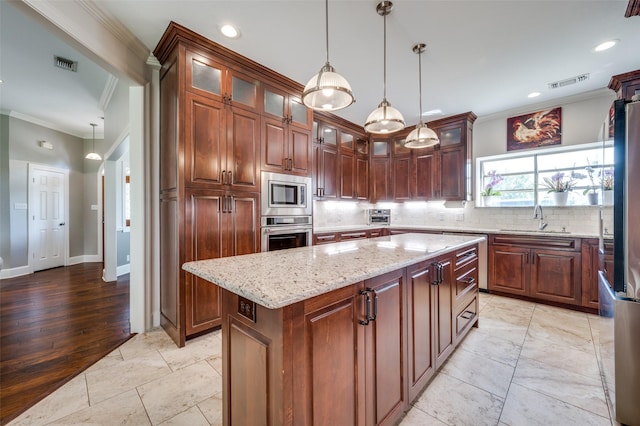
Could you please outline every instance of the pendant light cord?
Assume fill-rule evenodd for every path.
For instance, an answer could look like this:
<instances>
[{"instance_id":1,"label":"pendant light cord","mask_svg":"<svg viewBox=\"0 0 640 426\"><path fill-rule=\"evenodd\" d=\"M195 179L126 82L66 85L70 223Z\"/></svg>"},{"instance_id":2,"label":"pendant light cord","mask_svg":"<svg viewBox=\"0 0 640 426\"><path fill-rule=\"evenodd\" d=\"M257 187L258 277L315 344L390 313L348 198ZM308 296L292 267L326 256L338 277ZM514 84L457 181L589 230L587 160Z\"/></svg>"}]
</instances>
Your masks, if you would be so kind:
<instances>
[{"instance_id":1,"label":"pendant light cord","mask_svg":"<svg viewBox=\"0 0 640 426\"><path fill-rule=\"evenodd\" d=\"M421 59L422 53L423 51L421 50L418 55L419 59L419 109L419 123L422 123L422 93L422 80L421 75L422 77L421 66Z\"/></svg>"},{"instance_id":2,"label":"pendant light cord","mask_svg":"<svg viewBox=\"0 0 640 426\"><path fill-rule=\"evenodd\" d=\"M388 13L385 13L383 17L384 24L383 29L383 61L384 65L383 74L383 100L386 101L386 61L387 57L386 40L386 17Z\"/></svg>"},{"instance_id":3,"label":"pendant light cord","mask_svg":"<svg viewBox=\"0 0 640 426\"><path fill-rule=\"evenodd\" d=\"M328 4L328 0L325 0L325 18L326 42L326 63L329 64L329 29Z\"/></svg>"}]
</instances>

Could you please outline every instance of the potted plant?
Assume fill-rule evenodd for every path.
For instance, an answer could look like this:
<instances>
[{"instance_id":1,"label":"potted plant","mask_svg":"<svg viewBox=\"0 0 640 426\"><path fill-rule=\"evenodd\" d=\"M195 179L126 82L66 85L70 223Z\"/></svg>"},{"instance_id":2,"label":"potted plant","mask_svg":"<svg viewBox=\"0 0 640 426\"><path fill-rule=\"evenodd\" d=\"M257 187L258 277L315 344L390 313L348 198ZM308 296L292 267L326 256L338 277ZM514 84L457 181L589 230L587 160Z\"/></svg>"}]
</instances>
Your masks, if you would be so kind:
<instances>
[{"instance_id":1,"label":"potted plant","mask_svg":"<svg viewBox=\"0 0 640 426\"><path fill-rule=\"evenodd\" d=\"M596 190L597 186L594 179L594 174L595 170L591 167L588 158L587 162L588 166L584 168L586 170L591 183L591 186L587 188L583 191L583 195L587 195L589 205L598 205L598 194Z\"/></svg>"},{"instance_id":2,"label":"potted plant","mask_svg":"<svg viewBox=\"0 0 640 426\"><path fill-rule=\"evenodd\" d=\"M568 193L572 190L575 184L576 174L572 173L565 177L565 172L558 172L550 177L543 177L543 185L547 188L547 192L553 194L554 200L556 205L566 205L568 197Z\"/></svg>"},{"instance_id":3,"label":"potted plant","mask_svg":"<svg viewBox=\"0 0 640 426\"><path fill-rule=\"evenodd\" d=\"M613 168L609 168L600 171L600 175L601 183L603 191L603 205L613 205L613 198L614 172Z\"/></svg>"},{"instance_id":4,"label":"potted plant","mask_svg":"<svg viewBox=\"0 0 640 426\"><path fill-rule=\"evenodd\" d=\"M490 181L485 185L484 190L480 193L483 198L483 202L484 206L495 206L499 204L499 198L502 193L494 188L505 179L499 174L498 174L496 170L491 170L486 176Z\"/></svg>"}]
</instances>

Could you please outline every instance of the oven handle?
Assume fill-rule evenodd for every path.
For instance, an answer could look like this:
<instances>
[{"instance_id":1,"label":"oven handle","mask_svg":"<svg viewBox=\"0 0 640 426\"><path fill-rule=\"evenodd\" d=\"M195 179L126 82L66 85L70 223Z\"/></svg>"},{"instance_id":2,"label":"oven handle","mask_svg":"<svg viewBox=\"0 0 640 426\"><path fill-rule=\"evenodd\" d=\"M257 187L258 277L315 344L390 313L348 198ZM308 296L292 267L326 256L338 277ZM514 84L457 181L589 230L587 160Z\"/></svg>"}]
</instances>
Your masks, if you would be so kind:
<instances>
[{"instance_id":1,"label":"oven handle","mask_svg":"<svg viewBox=\"0 0 640 426\"><path fill-rule=\"evenodd\" d=\"M283 227L285 228L277 227L262 227L262 233L272 235L289 234L295 232L307 232L312 233L313 228L304 226L305 227Z\"/></svg>"}]
</instances>

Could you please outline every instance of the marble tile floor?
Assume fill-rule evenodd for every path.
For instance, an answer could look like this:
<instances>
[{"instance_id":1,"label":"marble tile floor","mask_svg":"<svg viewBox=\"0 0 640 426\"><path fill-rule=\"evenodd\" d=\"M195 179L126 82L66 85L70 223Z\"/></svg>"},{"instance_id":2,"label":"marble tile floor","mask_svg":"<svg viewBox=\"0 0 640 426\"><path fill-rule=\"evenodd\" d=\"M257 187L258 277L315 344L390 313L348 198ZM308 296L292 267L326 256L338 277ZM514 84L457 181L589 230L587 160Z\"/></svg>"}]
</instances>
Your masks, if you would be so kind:
<instances>
[{"instance_id":1,"label":"marble tile floor","mask_svg":"<svg viewBox=\"0 0 640 426\"><path fill-rule=\"evenodd\" d=\"M481 293L480 298L480 328L472 330L425 390L413 403L410 410L401 422L401 426L454 425L611 425L596 355L597 316ZM162 329L136 336L13 421L9 425L70 425L75 424L118 425L222 425L221 390L221 340L219 331L190 341L179 350Z\"/></svg>"}]
</instances>

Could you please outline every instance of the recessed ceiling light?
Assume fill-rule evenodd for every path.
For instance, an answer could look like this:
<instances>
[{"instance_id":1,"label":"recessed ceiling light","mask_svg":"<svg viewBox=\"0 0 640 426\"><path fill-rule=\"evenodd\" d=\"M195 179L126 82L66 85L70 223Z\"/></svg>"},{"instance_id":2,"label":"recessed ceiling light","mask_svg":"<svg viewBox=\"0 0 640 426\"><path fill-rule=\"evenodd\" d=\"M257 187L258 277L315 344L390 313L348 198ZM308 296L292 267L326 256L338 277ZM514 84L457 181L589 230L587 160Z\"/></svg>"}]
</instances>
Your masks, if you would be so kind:
<instances>
[{"instance_id":1,"label":"recessed ceiling light","mask_svg":"<svg viewBox=\"0 0 640 426\"><path fill-rule=\"evenodd\" d=\"M526 96L529 98L534 98L539 96L542 94L539 92L535 91L530 93Z\"/></svg>"},{"instance_id":2,"label":"recessed ceiling light","mask_svg":"<svg viewBox=\"0 0 640 426\"><path fill-rule=\"evenodd\" d=\"M228 24L221 26L220 31L223 35L229 38L238 38L240 34L238 29L237 29L233 26L229 24Z\"/></svg>"},{"instance_id":3,"label":"recessed ceiling light","mask_svg":"<svg viewBox=\"0 0 640 426\"><path fill-rule=\"evenodd\" d=\"M428 111L422 113L424 114L422 115L427 116L438 115L442 114L442 110L440 109L435 109L431 110Z\"/></svg>"},{"instance_id":4,"label":"recessed ceiling light","mask_svg":"<svg viewBox=\"0 0 640 426\"><path fill-rule=\"evenodd\" d=\"M611 48L616 45L619 41L620 40L614 39L616 40L611 40L601 43L594 48L595 53L596 52L600 52Z\"/></svg>"}]
</instances>

